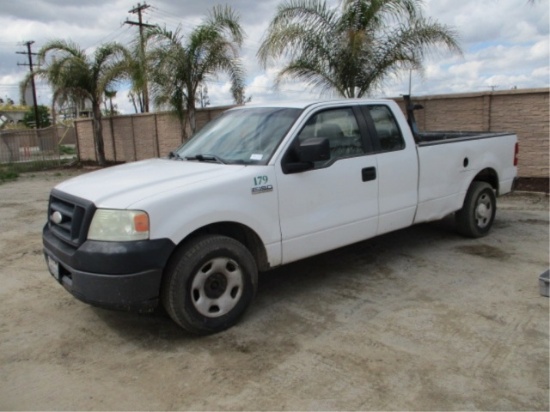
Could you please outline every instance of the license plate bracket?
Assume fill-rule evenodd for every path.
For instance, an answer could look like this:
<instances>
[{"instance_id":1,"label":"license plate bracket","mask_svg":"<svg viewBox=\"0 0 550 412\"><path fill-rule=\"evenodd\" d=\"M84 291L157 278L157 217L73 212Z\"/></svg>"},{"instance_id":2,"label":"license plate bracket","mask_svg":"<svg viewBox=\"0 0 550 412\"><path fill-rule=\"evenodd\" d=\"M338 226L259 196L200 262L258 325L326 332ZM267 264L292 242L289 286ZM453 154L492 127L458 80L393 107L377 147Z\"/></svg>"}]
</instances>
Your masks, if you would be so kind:
<instances>
[{"instance_id":1,"label":"license plate bracket","mask_svg":"<svg viewBox=\"0 0 550 412\"><path fill-rule=\"evenodd\" d=\"M51 274L55 279L59 281L60 277L59 263L56 261L51 257L47 255L46 258L48 268Z\"/></svg>"}]
</instances>

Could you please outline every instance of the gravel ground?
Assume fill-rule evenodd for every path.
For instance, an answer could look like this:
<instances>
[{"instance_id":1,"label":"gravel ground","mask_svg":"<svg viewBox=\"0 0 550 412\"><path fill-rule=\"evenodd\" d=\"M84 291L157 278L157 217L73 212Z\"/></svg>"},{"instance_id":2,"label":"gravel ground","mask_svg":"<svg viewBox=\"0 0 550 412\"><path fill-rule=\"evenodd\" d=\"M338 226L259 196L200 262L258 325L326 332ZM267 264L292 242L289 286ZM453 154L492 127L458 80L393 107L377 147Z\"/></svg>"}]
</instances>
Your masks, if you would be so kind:
<instances>
[{"instance_id":1,"label":"gravel ground","mask_svg":"<svg viewBox=\"0 0 550 412\"><path fill-rule=\"evenodd\" d=\"M141 315L96 309L74 299L49 276L41 251L41 233L50 188L73 172L29 174L0 187L0 409L5 410L218 410L542 410L549 411L549 299L539 295L538 277L549 265L549 212L547 195L527 193L501 197L493 232L484 239L465 239L455 234L452 219L413 227L292 264L261 275L258 296L241 323L224 333L199 338L188 335L163 315Z\"/></svg>"}]
</instances>

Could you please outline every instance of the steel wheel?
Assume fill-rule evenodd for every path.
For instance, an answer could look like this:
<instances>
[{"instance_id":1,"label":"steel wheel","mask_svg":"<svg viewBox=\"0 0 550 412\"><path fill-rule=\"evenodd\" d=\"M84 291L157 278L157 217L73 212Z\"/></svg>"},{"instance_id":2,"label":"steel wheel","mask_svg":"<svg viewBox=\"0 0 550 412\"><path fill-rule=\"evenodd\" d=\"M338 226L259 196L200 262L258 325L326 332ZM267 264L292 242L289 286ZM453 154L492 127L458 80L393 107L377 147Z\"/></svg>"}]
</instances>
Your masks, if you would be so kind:
<instances>
[{"instance_id":1,"label":"steel wheel","mask_svg":"<svg viewBox=\"0 0 550 412\"><path fill-rule=\"evenodd\" d=\"M199 334L216 333L233 326L244 313L254 297L257 287L257 268L255 260L248 249L241 243L235 239L219 235L205 235L191 240L184 244L177 250L167 266L161 294L163 304L171 318L181 326L191 332Z\"/></svg>"},{"instance_id":2,"label":"steel wheel","mask_svg":"<svg viewBox=\"0 0 550 412\"><path fill-rule=\"evenodd\" d=\"M231 311L238 302L242 294L243 286L243 274L238 264L230 258L216 258L207 262L197 273L194 277L191 289L191 295L192 301L197 311L202 315L210 317L216 317L224 315Z\"/></svg>"},{"instance_id":3,"label":"steel wheel","mask_svg":"<svg viewBox=\"0 0 550 412\"><path fill-rule=\"evenodd\" d=\"M475 213L475 218L477 226L481 229L486 228L490 223L492 219L493 213L493 205L490 197L488 193L483 193L478 199L476 208Z\"/></svg>"},{"instance_id":4,"label":"steel wheel","mask_svg":"<svg viewBox=\"0 0 550 412\"><path fill-rule=\"evenodd\" d=\"M479 238L488 234L492 226L496 212L496 197L492 186L485 182L473 181L466 195L462 209L456 212L456 216L457 230L462 234L469 237Z\"/></svg>"}]
</instances>

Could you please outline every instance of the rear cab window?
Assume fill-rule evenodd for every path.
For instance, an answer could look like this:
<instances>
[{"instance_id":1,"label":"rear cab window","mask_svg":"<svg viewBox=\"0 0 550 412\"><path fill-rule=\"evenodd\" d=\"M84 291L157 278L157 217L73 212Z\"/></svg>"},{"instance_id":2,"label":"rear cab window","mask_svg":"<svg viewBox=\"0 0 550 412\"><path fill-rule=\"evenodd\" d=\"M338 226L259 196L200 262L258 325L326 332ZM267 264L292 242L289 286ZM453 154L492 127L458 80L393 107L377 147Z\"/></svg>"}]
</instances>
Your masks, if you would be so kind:
<instances>
[{"instance_id":1,"label":"rear cab window","mask_svg":"<svg viewBox=\"0 0 550 412\"><path fill-rule=\"evenodd\" d=\"M405 142L397 122L390 108L385 105L370 105L368 106L363 106L362 109L363 113L367 119L367 122L374 133L373 140L376 152L385 152L401 150L405 148Z\"/></svg>"}]
</instances>

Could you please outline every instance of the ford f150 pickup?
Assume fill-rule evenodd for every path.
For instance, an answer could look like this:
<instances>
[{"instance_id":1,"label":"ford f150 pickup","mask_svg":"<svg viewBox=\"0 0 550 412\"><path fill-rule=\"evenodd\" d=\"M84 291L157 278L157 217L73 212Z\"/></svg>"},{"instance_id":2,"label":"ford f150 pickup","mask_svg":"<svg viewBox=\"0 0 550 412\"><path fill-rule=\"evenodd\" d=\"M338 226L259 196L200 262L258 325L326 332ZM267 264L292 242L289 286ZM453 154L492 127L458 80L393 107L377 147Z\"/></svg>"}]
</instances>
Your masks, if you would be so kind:
<instances>
[{"instance_id":1,"label":"ford f150 pickup","mask_svg":"<svg viewBox=\"0 0 550 412\"><path fill-rule=\"evenodd\" d=\"M411 106L408 120L395 102L387 100L343 100L242 106L224 112L166 158L151 159L108 168L69 179L52 189L49 201L48 219L43 231L44 252L51 275L77 298L92 305L117 309L149 311L162 304L173 320L185 329L200 334L218 332L235 324L256 295L258 272L418 223L436 220L455 212L457 231L469 237L482 237L490 231L496 212L496 197L512 191L517 172L517 137L510 133L418 133Z\"/></svg>"}]
</instances>

